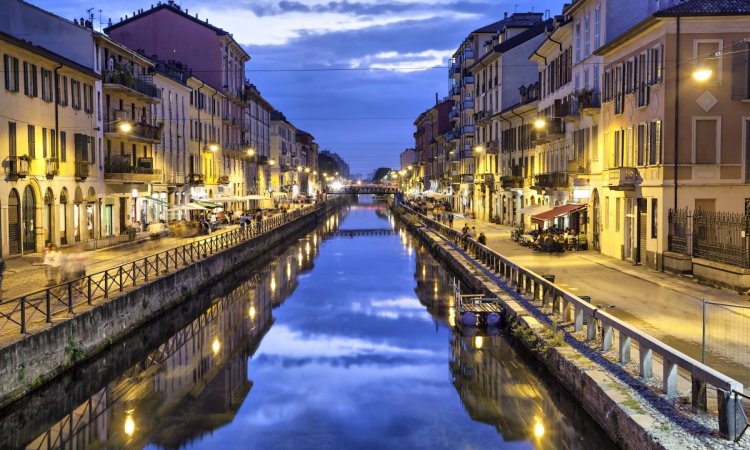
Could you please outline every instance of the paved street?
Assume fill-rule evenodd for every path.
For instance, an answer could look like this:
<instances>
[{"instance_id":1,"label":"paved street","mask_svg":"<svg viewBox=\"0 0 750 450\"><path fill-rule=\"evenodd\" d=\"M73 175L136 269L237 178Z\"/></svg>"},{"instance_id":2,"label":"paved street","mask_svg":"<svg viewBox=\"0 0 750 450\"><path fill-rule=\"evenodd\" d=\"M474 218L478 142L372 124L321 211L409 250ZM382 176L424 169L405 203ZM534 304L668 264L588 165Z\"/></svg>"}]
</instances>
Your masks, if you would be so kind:
<instances>
[{"instance_id":1,"label":"paved street","mask_svg":"<svg viewBox=\"0 0 750 450\"><path fill-rule=\"evenodd\" d=\"M487 245L517 263L540 274L555 274L557 284L578 295L589 295L593 304L615 306L609 312L696 359L701 359L702 319L702 298L750 307L750 297L725 290L708 287L688 278L660 272L641 266L607 257L593 251L568 251L557 254L535 252L512 241L509 236L512 228L475 220L456 218L453 227L458 230L466 223L477 228L477 232L484 232L487 237ZM728 354L719 355L721 359L729 362L711 364L716 368L747 383L747 369L731 362L738 359L740 352L748 352L747 342L735 342Z\"/></svg>"}]
</instances>

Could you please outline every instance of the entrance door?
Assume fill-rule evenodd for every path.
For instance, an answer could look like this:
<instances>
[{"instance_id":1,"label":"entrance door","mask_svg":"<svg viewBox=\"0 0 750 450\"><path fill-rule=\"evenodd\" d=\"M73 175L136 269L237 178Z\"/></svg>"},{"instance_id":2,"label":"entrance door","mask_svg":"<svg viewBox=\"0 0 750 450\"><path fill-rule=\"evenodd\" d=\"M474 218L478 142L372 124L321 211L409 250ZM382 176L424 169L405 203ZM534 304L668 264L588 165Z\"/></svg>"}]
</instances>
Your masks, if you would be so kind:
<instances>
[{"instance_id":1,"label":"entrance door","mask_svg":"<svg viewBox=\"0 0 750 450\"><path fill-rule=\"evenodd\" d=\"M120 196L119 201L119 226L120 234L126 233L126 213L127 209L126 202L126 198Z\"/></svg>"},{"instance_id":2,"label":"entrance door","mask_svg":"<svg viewBox=\"0 0 750 450\"><path fill-rule=\"evenodd\" d=\"M33 190L29 185L25 187L23 201L23 248L24 252L36 252L36 232L35 225L36 211L35 204L36 202Z\"/></svg>"},{"instance_id":3,"label":"entrance door","mask_svg":"<svg viewBox=\"0 0 750 450\"><path fill-rule=\"evenodd\" d=\"M637 242L637 237L636 235L637 231L635 221L636 220L635 199L629 198L625 198L625 212L626 210L624 225L625 225L623 247L623 259L633 261L635 262L635 253Z\"/></svg>"},{"instance_id":4,"label":"entrance door","mask_svg":"<svg viewBox=\"0 0 750 450\"><path fill-rule=\"evenodd\" d=\"M646 231L647 225L647 199L638 199L638 235L639 239L638 244L638 264L646 264L647 258L646 250L647 242L646 243L647 237Z\"/></svg>"},{"instance_id":5,"label":"entrance door","mask_svg":"<svg viewBox=\"0 0 750 450\"><path fill-rule=\"evenodd\" d=\"M595 251L600 252L600 241L599 237L600 229L600 206L598 190L594 189L593 194L593 229L592 246Z\"/></svg>"},{"instance_id":6,"label":"entrance door","mask_svg":"<svg viewBox=\"0 0 750 450\"><path fill-rule=\"evenodd\" d=\"M9 195L8 205L9 247L9 255L21 254L21 239L20 206L19 197L16 190L12 189Z\"/></svg>"}]
</instances>

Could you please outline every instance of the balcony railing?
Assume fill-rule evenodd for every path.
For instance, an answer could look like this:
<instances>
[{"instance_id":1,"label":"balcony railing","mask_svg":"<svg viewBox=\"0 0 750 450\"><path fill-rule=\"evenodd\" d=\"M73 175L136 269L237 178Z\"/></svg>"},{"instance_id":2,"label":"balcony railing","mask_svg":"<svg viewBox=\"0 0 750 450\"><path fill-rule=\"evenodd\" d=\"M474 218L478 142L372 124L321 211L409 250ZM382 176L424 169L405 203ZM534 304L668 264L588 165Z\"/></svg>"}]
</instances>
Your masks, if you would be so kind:
<instances>
[{"instance_id":1,"label":"balcony railing","mask_svg":"<svg viewBox=\"0 0 750 450\"><path fill-rule=\"evenodd\" d=\"M490 140L492 141L488 141L485 145L486 152L492 154L498 154L499 152L499 142L496 140Z\"/></svg>"},{"instance_id":2,"label":"balcony railing","mask_svg":"<svg viewBox=\"0 0 750 450\"><path fill-rule=\"evenodd\" d=\"M551 173L536 175L534 179L534 186L540 188L548 188L552 189L556 188L567 187L568 185L568 180L567 173L563 172L555 172Z\"/></svg>"},{"instance_id":3,"label":"balcony railing","mask_svg":"<svg viewBox=\"0 0 750 450\"><path fill-rule=\"evenodd\" d=\"M501 176L501 182L503 189L510 189L519 188L523 187L523 178L520 176L509 175L507 176Z\"/></svg>"},{"instance_id":4,"label":"balcony railing","mask_svg":"<svg viewBox=\"0 0 750 450\"><path fill-rule=\"evenodd\" d=\"M587 160L581 159L577 160L569 161L567 165L567 171L571 174L586 175L590 174L590 167Z\"/></svg>"},{"instance_id":5,"label":"balcony railing","mask_svg":"<svg viewBox=\"0 0 750 450\"><path fill-rule=\"evenodd\" d=\"M75 161L75 177L76 181L82 181L89 177L89 161Z\"/></svg>"},{"instance_id":6,"label":"balcony railing","mask_svg":"<svg viewBox=\"0 0 750 450\"><path fill-rule=\"evenodd\" d=\"M474 129L474 125L466 125L462 127L462 133L465 134L473 134L475 130Z\"/></svg>"},{"instance_id":7,"label":"balcony railing","mask_svg":"<svg viewBox=\"0 0 750 450\"><path fill-rule=\"evenodd\" d=\"M127 88L138 92L142 94L156 99L160 99L160 92L152 82L133 76L130 72L116 69L112 71L104 71L103 76L105 84L114 84L123 86Z\"/></svg>"},{"instance_id":8,"label":"balcony railing","mask_svg":"<svg viewBox=\"0 0 750 450\"><path fill-rule=\"evenodd\" d=\"M11 155L8 158L6 169L7 178L10 180L16 180L20 178L24 178L28 175L30 162L29 157L24 155L20 156Z\"/></svg>"},{"instance_id":9,"label":"balcony railing","mask_svg":"<svg viewBox=\"0 0 750 450\"><path fill-rule=\"evenodd\" d=\"M565 123L561 118L557 117L553 118L547 117L545 120L545 125L542 129L536 130L535 144L541 144L555 140L560 139L565 137Z\"/></svg>"},{"instance_id":10,"label":"balcony railing","mask_svg":"<svg viewBox=\"0 0 750 450\"><path fill-rule=\"evenodd\" d=\"M161 181L161 171L153 168L153 158L149 157L143 157L137 158L135 166L132 163L132 159L131 155L111 155L105 163L105 179L127 182L138 182Z\"/></svg>"},{"instance_id":11,"label":"balcony railing","mask_svg":"<svg viewBox=\"0 0 750 450\"><path fill-rule=\"evenodd\" d=\"M454 108L449 112L448 117L449 120L453 120L458 118L458 111Z\"/></svg>"},{"instance_id":12,"label":"balcony railing","mask_svg":"<svg viewBox=\"0 0 750 450\"><path fill-rule=\"evenodd\" d=\"M105 133L112 133L119 136L152 141L161 141L161 136L162 128L158 126L154 126L142 123L134 123L131 127L130 131L126 132L121 131L117 123L112 123L105 125Z\"/></svg>"},{"instance_id":13,"label":"balcony railing","mask_svg":"<svg viewBox=\"0 0 750 450\"><path fill-rule=\"evenodd\" d=\"M47 179L52 179L59 174L59 158L55 157L50 157L45 160L46 164L46 175Z\"/></svg>"},{"instance_id":14,"label":"balcony railing","mask_svg":"<svg viewBox=\"0 0 750 450\"><path fill-rule=\"evenodd\" d=\"M472 76L465 76L463 79L463 84L465 85L474 84L474 77Z\"/></svg>"},{"instance_id":15,"label":"balcony railing","mask_svg":"<svg viewBox=\"0 0 750 450\"><path fill-rule=\"evenodd\" d=\"M608 185L611 190L634 190L636 185L641 183L642 179L637 168L633 167L618 167L620 168L608 169Z\"/></svg>"},{"instance_id":16,"label":"balcony railing","mask_svg":"<svg viewBox=\"0 0 750 450\"><path fill-rule=\"evenodd\" d=\"M199 173L190 173L187 178L187 182L191 185L203 185L204 183L204 179L203 174Z\"/></svg>"},{"instance_id":17,"label":"balcony railing","mask_svg":"<svg viewBox=\"0 0 750 450\"><path fill-rule=\"evenodd\" d=\"M474 100L471 98L467 99L464 99L463 103L462 104L462 109L465 110L473 110L474 108Z\"/></svg>"},{"instance_id":18,"label":"balcony railing","mask_svg":"<svg viewBox=\"0 0 750 450\"><path fill-rule=\"evenodd\" d=\"M185 174L184 174L180 172L170 172L168 175L167 179L167 183L171 185L181 186L185 184Z\"/></svg>"},{"instance_id":19,"label":"balcony railing","mask_svg":"<svg viewBox=\"0 0 750 450\"><path fill-rule=\"evenodd\" d=\"M460 86L454 85L456 86L452 86L449 92L452 97L459 96L460 96L461 92L461 90Z\"/></svg>"},{"instance_id":20,"label":"balcony railing","mask_svg":"<svg viewBox=\"0 0 750 450\"><path fill-rule=\"evenodd\" d=\"M474 59L474 52L472 48L466 48L464 51L463 55L464 61L469 62L469 61Z\"/></svg>"},{"instance_id":21,"label":"balcony railing","mask_svg":"<svg viewBox=\"0 0 750 450\"><path fill-rule=\"evenodd\" d=\"M595 112L601 108L601 101L600 92L591 90L589 91L578 91L577 96L578 103L582 113L586 114L590 114Z\"/></svg>"},{"instance_id":22,"label":"balcony railing","mask_svg":"<svg viewBox=\"0 0 750 450\"><path fill-rule=\"evenodd\" d=\"M221 184L226 185L230 183L230 177L227 175L220 175L218 179L218 184Z\"/></svg>"}]
</instances>

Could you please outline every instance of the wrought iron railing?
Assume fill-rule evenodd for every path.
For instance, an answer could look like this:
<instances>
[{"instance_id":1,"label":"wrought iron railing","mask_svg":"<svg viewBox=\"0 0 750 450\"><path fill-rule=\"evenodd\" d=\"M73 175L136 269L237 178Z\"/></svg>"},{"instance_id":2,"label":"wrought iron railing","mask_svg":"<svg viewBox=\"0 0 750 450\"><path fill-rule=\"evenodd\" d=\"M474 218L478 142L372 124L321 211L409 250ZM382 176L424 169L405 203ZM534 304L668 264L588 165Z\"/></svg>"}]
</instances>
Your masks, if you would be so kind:
<instances>
[{"instance_id":1,"label":"wrought iron railing","mask_svg":"<svg viewBox=\"0 0 750 450\"><path fill-rule=\"evenodd\" d=\"M740 213L713 212L709 211L697 210L692 213L686 209L669 210L668 220L669 224L668 249L672 251L716 262L728 264L744 268L750 268L750 216Z\"/></svg>"},{"instance_id":2,"label":"wrought iron railing","mask_svg":"<svg viewBox=\"0 0 750 450\"><path fill-rule=\"evenodd\" d=\"M123 292L126 288L134 287L173 272L200 260L280 227L323 208L327 208L345 200L335 199L328 202L303 207L285 214L280 214L261 221L251 226L235 229L204 238L81 277L5 300L0 301L0 334L7 334L15 329L21 333L27 333L29 326L35 324L39 325L52 323L52 318L57 314L71 314L90 305L95 301L105 301L113 296Z\"/></svg>"}]
</instances>

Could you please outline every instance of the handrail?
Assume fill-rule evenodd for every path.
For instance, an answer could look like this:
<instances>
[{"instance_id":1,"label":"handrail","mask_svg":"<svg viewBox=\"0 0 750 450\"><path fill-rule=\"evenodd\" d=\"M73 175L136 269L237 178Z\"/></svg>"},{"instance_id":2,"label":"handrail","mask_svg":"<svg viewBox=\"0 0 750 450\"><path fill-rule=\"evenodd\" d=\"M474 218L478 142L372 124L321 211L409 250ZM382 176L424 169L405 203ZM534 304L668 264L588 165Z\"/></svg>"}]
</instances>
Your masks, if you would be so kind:
<instances>
[{"instance_id":1,"label":"handrail","mask_svg":"<svg viewBox=\"0 0 750 450\"><path fill-rule=\"evenodd\" d=\"M107 299L125 289L148 281L191 264L199 260L249 240L322 209L340 204L343 200L335 199L297 209L288 213L275 215L253 225L235 229L180 245L154 254L139 258L71 280L5 300L0 301L0 334L15 327L25 335L30 324L51 323L54 315L61 312L73 313L83 305L91 305L94 300Z\"/></svg>"},{"instance_id":2,"label":"handrail","mask_svg":"<svg viewBox=\"0 0 750 450\"><path fill-rule=\"evenodd\" d=\"M724 434L733 439L737 438L738 430L728 420L735 415L735 408L741 407L741 401L735 394L735 401L728 400L732 392L743 392L743 386L740 382L720 372L677 350L639 329L630 325L557 285L538 274L515 263L488 247L468 238L465 242L477 261L488 265L508 281L508 285L516 287L517 292L531 294L534 300L542 296L542 308L550 303L554 312L560 313L565 321L570 315L572 309L574 332L583 331L583 316L588 317L586 339L590 341L596 339L597 324L601 324L602 332L601 350L605 352L611 350L614 330L619 334L619 361L627 364L630 360L630 340L638 342L640 357L640 375L644 380L652 377L652 361L654 353L661 356L664 369L662 384L664 392L670 396L677 396L677 368L682 368L690 374L694 386L708 384L717 388L726 399L723 406L726 410L719 414L720 428ZM418 216L429 226L454 243L464 243L464 238L459 232L415 211L407 205L401 204L405 209ZM692 391L702 393L698 396L693 395L692 403L696 409L706 411L705 388Z\"/></svg>"}]
</instances>

